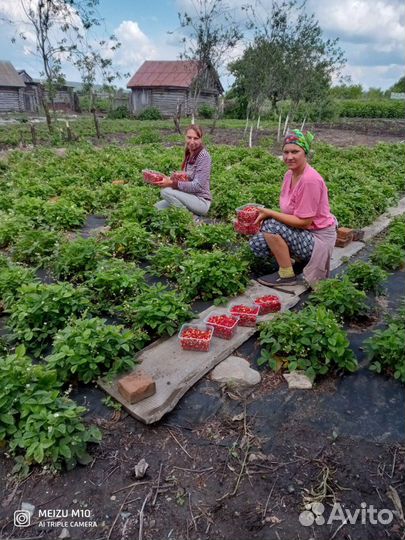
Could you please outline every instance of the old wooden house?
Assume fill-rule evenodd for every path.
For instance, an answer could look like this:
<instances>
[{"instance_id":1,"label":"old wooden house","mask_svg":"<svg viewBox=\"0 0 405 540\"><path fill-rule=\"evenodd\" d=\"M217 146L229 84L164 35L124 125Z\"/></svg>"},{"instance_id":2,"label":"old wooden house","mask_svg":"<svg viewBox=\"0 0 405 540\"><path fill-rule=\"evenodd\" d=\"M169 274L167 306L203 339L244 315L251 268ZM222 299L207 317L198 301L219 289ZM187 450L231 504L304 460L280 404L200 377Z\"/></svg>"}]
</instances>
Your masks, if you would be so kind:
<instances>
[{"instance_id":1,"label":"old wooden house","mask_svg":"<svg viewBox=\"0 0 405 540\"><path fill-rule=\"evenodd\" d=\"M7 61L0 61L0 112L24 112L24 92L25 84L22 78L11 63Z\"/></svg>"},{"instance_id":2,"label":"old wooden house","mask_svg":"<svg viewBox=\"0 0 405 540\"><path fill-rule=\"evenodd\" d=\"M23 92L24 110L25 112L34 113L38 113L40 110L40 92L42 91L40 83L34 81L32 77L24 70L18 70L18 73L22 79L25 85Z\"/></svg>"},{"instance_id":3,"label":"old wooden house","mask_svg":"<svg viewBox=\"0 0 405 540\"><path fill-rule=\"evenodd\" d=\"M224 92L216 72L212 69L199 69L199 64L195 61L145 61L126 85L131 91L131 112L136 115L146 108L151 107L157 107L163 116L173 116L176 112L178 105L181 105L181 111L183 115L189 115L203 104L213 107L218 103L219 96Z\"/></svg>"}]
</instances>

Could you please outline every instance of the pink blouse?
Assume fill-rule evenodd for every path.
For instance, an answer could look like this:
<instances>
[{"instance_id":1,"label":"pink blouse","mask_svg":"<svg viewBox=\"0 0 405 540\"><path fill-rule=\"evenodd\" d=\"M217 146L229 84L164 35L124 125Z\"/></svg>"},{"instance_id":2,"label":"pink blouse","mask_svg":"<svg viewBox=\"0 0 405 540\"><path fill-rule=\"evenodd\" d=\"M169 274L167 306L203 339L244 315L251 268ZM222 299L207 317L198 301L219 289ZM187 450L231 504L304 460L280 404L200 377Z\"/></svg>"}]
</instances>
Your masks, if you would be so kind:
<instances>
[{"instance_id":1,"label":"pink blouse","mask_svg":"<svg viewBox=\"0 0 405 540\"><path fill-rule=\"evenodd\" d=\"M290 214L302 219L313 218L312 224L307 228L310 230L317 230L326 228L335 224L335 219L330 210L327 187L321 175L311 166L307 165L302 176L296 185L292 188L291 184L293 172L289 171L285 174L280 196L280 208L283 213Z\"/></svg>"}]
</instances>

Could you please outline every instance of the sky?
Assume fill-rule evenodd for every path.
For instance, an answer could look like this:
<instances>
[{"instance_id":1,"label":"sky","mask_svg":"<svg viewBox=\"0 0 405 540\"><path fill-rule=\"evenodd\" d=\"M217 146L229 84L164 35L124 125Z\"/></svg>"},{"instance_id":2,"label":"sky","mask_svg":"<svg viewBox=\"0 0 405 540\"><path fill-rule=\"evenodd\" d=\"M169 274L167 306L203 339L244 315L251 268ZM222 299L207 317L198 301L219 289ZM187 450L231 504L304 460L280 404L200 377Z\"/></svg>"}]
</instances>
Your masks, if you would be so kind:
<instances>
[{"instance_id":1,"label":"sky","mask_svg":"<svg viewBox=\"0 0 405 540\"><path fill-rule=\"evenodd\" d=\"M325 38L338 39L347 60L344 75L350 76L352 84L361 84L366 91L371 87L386 90L404 75L405 61L405 3L401 0L307 0L306 11L310 14L314 14L319 23ZM183 35L177 12L195 13L195 3L199 0L99 0L98 12L102 21L97 30L100 37L106 37L114 33L122 45L112 56L113 63L121 73L133 74L145 60L177 60L183 49L182 39ZM0 0L0 60L10 60L17 69L24 69L35 78L39 78L41 70L40 60L35 54L35 43L32 31L25 25L20 0ZM242 19L241 6L255 0L224 0L236 18ZM70 64L64 63L63 70L67 80L80 81L78 73ZM224 61L221 77L224 88L229 87L233 80L227 72ZM245 45L242 41L232 53L233 59L241 54ZM260 0L265 10L271 4L271 0ZM129 79L125 78L118 85L124 87ZM26 40L21 40L18 35L23 30ZM38 0L22 0L26 2L35 2ZM10 42L14 36L17 42ZM14 24L4 21L13 20Z\"/></svg>"}]
</instances>

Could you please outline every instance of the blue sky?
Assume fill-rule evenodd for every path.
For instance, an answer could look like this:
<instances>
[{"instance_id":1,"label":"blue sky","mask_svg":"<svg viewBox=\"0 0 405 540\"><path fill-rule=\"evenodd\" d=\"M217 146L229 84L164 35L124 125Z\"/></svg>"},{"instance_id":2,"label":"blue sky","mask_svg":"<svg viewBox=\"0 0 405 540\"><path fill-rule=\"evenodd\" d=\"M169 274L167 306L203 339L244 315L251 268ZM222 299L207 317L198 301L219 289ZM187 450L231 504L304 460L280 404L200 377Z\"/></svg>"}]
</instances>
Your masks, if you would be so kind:
<instances>
[{"instance_id":1,"label":"blue sky","mask_svg":"<svg viewBox=\"0 0 405 540\"><path fill-rule=\"evenodd\" d=\"M375 87L386 89L404 75L405 3L401 0L307 0L307 11L316 15L326 38L339 38L339 45L344 51L348 62L344 73L350 76L354 84L362 84L364 88ZM113 60L119 71L133 74L144 60L166 60L177 59L182 49L181 40L182 36L177 13L186 10L192 13L195 0L100 0L98 10L104 22L99 29L100 34L106 36L114 32L122 43L122 47L114 54ZM17 40L13 45L10 40L17 30L26 29L21 21L23 16L19 0L0 0L0 41L1 59L11 61L18 69L25 69L35 77L39 77L40 63L34 54L34 42L29 33L26 41ZM227 4L234 10L234 15L242 17L240 8L248 0L227 0ZM76 71L68 64L63 65L65 76L71 80L80 80ZM224 67L222 77L225 88L229 85L230 80ZM240 44L232 53L235 58L242 53L244 44ZM2 16L17 22L14 26L1 21ZM271 4L271 0L260 0L265 9ZM34 2L38 0L22 0L26 2ZM125 85L127 81L123 79L121 86Z\"/></svg>"}]
</instances>

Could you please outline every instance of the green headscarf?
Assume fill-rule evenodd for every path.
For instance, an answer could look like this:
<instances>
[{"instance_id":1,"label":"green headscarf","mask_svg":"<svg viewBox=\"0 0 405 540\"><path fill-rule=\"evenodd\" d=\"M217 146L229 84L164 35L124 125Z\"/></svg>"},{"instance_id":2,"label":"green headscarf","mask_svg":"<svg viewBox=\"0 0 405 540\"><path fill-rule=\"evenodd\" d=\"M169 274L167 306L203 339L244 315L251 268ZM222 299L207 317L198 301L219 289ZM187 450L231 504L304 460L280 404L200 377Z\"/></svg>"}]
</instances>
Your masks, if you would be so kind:
<instances>
[{"instance_id":1,"label":"green headscarf","mask_svg":"<svg viewBox=\"0 0 405 540\"><path fill-rule=\"evenodd\" d=\"M304 149L305 153L307 154L309 153L311 144L315 136L309 131L304 134L304 133L297 129L293 130L285 136L283 146L287 144L295 144L299 146Z\"/></svg>"}]
</instances>

